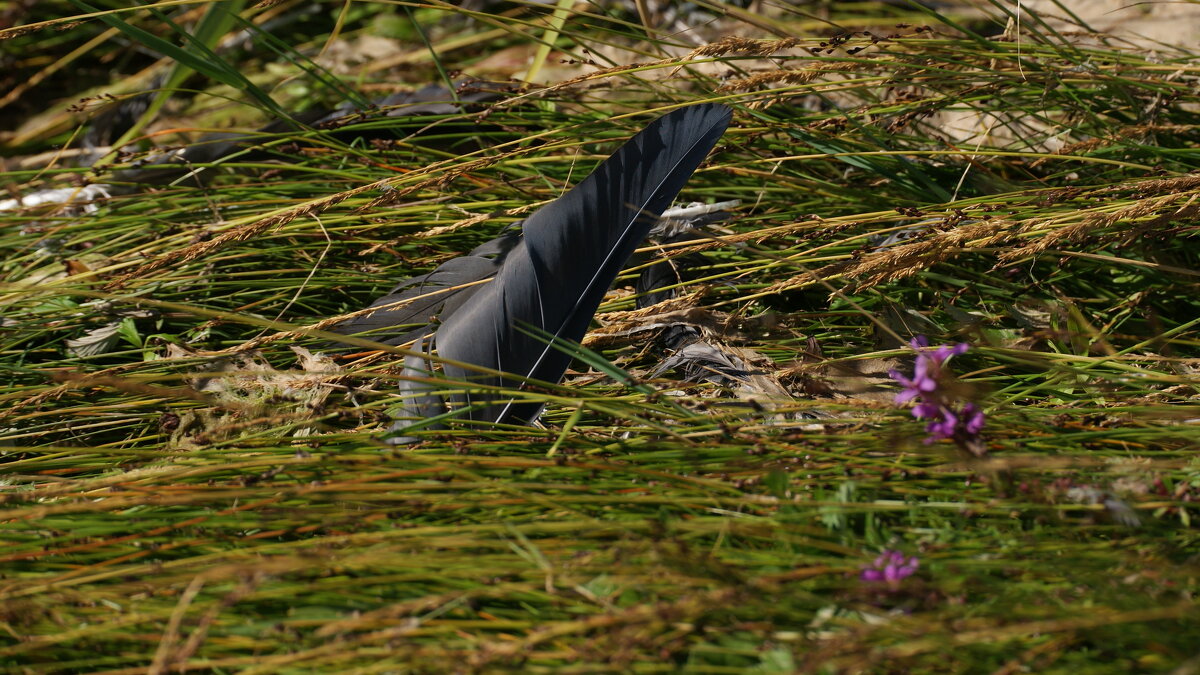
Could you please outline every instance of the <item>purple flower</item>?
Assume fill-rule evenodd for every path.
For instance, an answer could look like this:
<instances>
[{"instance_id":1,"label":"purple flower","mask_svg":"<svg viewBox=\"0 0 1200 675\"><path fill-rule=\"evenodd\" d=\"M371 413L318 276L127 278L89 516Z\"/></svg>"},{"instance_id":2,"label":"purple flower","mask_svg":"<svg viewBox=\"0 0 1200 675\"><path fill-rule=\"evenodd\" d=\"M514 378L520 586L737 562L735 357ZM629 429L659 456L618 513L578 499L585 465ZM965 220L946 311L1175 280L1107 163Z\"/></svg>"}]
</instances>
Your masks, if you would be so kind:
<instances>
[{"instance_id":1,"label":"purple flower","mask_svg":"<svg viewBox=\"0 0 1200 675\"><path fill-rule=\"evenodd\" d=\"M913 378L909 379L896 370L890 371L889 375L905 388L894 399L898 405L929 392L936 390L938 382L928 374L924 361L919 356Z\"/></svg>"},{"instance_id":2,"label":"purple flower","mask_svg":"<svg viewBox=\"0 0 1200 675\"><path fill-rule=\"evenodd\" d=\"M862 581L870 583L885 583L893 589L899 587L899 582L915 573L919 566L919 561L917 557L905 558L902 553L892 550L884 550L871 564L862 568L860 575Z\"/></svg>"},{"instance_id":3,"label":"purple flower","mask_svg":"<svg viewBox=\"0 0 1200 675\"><path fill-rule=\"evenodd\" d=\"M973 403L968 402L962 407L963 427L967 434L974 436L979 434L983 427L985 422L985 416L982 410Z\"/></svg>"},{"instance_id":4,"label":"purple flower","mask_svg":"<svg viewBox=\"0 0 1200 675\"><path fill-rule=\"evenodd\" d=\"M913 417L929 420L926 426L928 436L924 442L929 443L944 439L951 439L963 446L981 447L978 437L985 423L985 415L979 407L972 403L966 403L959 407L944 385L953 377L946 372L946 364L953 357L965 353L969 348L969 344L942 345L931 349L926 336L916 336L910 344L917 353L912 377L907 377L895 369L889 373L904 389L894 397L895 402L900 405L917 399L912 411Z\"/></svg>"},{"instance_id":5,"label":"purple flower","mask_svg":"<svg viewBox=\"0 0 1200 675\"><path fill-rule=\"evenodd\" d=\"M932 418L938 416L940 412L940 408L935 404L926 402L916 404L912 411L913 416L918 419Z\"/></svg>"},{"instance_id":6,"label":"purple flower","mask_svg":"<svg viewBox=\"0 0 1200 675\"><path fill-rule=\"evenodd\" d=\"M931 436L926 439L926 443L931 443L936 440L946 438L952 438L958 426L959 419L949 408L942 408L940 417L926 424L926 430Z\"/></svg>"},{"instance_id":7,"label":"purple flower","mask_svg":"<svg viewBox=\"0 0 1200 675\"><path fill-rule=\"evenodd\" d=\"M931 351L928 348L928 339L923 335L912 338L910 344L917 352L913 378L908 378L896 370L890 371L889 375L903 386L904 390L895 397L896 404L904 403L918 396L923 396L938 390L942 366L953 356L963 354L970 348L965 342L954 345L942 345Z\"/></svg>"}]
</instances>

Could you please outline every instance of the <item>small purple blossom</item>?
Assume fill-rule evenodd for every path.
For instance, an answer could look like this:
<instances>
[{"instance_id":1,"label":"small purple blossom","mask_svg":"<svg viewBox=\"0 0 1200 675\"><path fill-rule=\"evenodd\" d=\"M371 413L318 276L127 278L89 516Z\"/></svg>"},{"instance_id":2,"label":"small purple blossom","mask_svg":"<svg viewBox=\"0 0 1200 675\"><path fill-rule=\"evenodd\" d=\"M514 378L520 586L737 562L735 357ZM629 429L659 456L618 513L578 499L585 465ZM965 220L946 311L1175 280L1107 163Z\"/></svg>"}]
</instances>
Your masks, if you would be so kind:
<instances>
[{"instance_id":1,"label":"small purple blossom","mask_svg":"<svg viewBox=\"0 0 1200 675\"><path fill-rule=\"evenodd\" d=\"M894 399L897 404L918 400L912 411L914 418L930 420L926 426L927 437L924 442L931 443L943 439L951 439L963 446L971 448L981 448L978 437L985 423L985 415L979 407L969 402L959 407L953 397L945 389L952 376L946 371L946 364L953 357L963 354L970 349L968 344L942 345L931 349L926 336L916 336L910 344L917 353L912 377L907 377L895 369L889 373L903 388Z\"/></svg>"},{"instance_id":2,"label":"small purple blossom","mask_svg":"<svg viewBox=\"0 0 1200 675\"><path fill-rule=\"evenodd\" d=\"M968 402L963 407L961 413L963 417L962 426L966 433L972 436L976 436L981 432L986 420L984 413L978 406L973 403Z\"/></svg>"},{"instance_id":3,"label":"small purple blossom","mask_svg":"<svg viewBox=\"0 0 1200 675\"><path fill-rule=\"evenodd\" d=\"M899 586L900 581L914 574L919 566L919 560L915 556L907 558L900 552L892 550L884 550L871 564L862 568L860 575L862 581L870 583L885 583L893 589Z\"/></svg>"},{"instance_id":4,"label":"small purple blossom","mask_svg":"<svg viewBox=\"0 0 1200 675\"><path fill-rule=\"evenodd\" d=\"M928 349L928 340L923 336L917 336L909 343L918 352L913 375L911 379L894 370L889 373L894 379L904 386L904 390L895 397L896 403L904 403L918 396L923 396L938 390L942 366L953 356L963 354L970 348L965 342L954 345L942 345L932 351Z\"/></svg>"},{"instance_id":5,"label":"small purple blossom","mask_svg":"<svg viewBox=\"0 0 1200 675\"><path fill-rule=\"evenodd\" d=\"M926 426L926 432L930 434L931 438L926 440L929 442L933 440L953 437L958 427L959 418L948 408L942 408L940 417L928 422Z\"/></svg>"}]
</instances>

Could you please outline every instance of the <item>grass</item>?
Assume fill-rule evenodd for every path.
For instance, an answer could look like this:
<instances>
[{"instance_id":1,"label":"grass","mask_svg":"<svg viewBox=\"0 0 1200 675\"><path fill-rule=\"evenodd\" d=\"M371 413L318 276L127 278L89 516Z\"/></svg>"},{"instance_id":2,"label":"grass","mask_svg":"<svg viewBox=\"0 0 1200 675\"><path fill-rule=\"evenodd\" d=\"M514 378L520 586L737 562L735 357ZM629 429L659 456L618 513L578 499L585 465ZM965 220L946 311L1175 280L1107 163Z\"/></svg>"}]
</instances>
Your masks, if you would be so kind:
<instances>
[{"instance_id":1,"label":"grass","mask_svg":"<svg viewBox=\"0 0 1200 675\"><path fill-rule=\"evenodd\" d=\"M47 2L25 9L20 24L53 26L0 33L8 71L33 84L5 105L3 190L17 195L94 176L67 160L83 135L80 97L140 91L173 66L138 38L185 52L190 69L144 134L176 144L214 127L257 128L274 105L290 110L424 85L463 70L493 77L541 73L522 95L465 115L362 119L345 128L387 133L371 144L300 128L262 137L280 161L244 156L210 165L204 187L184 183L100 199L94 212L51 205L0 212L0 661L12 672L701 672L1194 672L1198 665L1197 443L1199 139L1196 55L1180 49L1134 50L1099 36L1080 36L999 3L932 12L880 3L832 3L749 12L714 0L693 33L646 29L639 13L613 6L505 4L482 13L439 3L287 3L243 8L230 31L261 25L273 35L247 43L181 39L171 26L222 25L217 3L155 5L164 16L107 3L105 21ZM668 109L697 101L725 101L737 110L729 132L681 198L743 201L717 238L670 249L671 256L702 255L684 291L694 312L776 365L766 369L796 396L768 410L734 406L728 392L646 377L661 358L643 335L588 338L594 353L560 387L529 394L549 401L542 428L449 428L400 448L383 445L404 352L359 342L357 356L320 359L292 349L326 350L325 320L361 309L396 282L464 252L572 185L622 140ZM908 337L972 344L953 364L962 394L986 408L986 458L964 457L949 443L925 444L921 423L893 402L888 368L912 368ZM863 582L858 573L886 548L920 558L919 571L895 586ZM605 323L633 322L630 272L600 309ZM398 53L352 59L367 35L385 39ZM1139 516L1136 528L1113 518L1122 503Z\"/></svg>"}]
</instances>

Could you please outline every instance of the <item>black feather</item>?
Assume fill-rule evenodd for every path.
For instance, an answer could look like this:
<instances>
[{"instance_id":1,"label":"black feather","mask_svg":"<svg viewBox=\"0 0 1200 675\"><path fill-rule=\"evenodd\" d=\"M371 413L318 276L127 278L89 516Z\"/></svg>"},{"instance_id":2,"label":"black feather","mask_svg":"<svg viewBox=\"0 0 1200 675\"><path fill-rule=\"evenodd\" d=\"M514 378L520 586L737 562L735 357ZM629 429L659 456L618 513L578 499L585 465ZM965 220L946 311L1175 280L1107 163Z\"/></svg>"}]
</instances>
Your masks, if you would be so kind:
<instances>
[{"instance_id":1,"label":"black feather","mask_svg":"<svg viewBox=\"0 0 1200 675\"><path fill-rule=\"evenodd\" d=\"M427 351L426 346L429 337L423 333L417 336L413 349L415 353L405 358L399 390L404 404L395 416L399 419L392 427L392 431L402 431L412 425L412 421L431 418L448 411L444 399L437 394L437 387L428 379L433 375L431 361L420 354ZM409 436L392 436L386 440L392 444L404 444L414 442L419 439ZM442 427L438 426L427 427L435 429Z\"/></svg>"},{"instance_id":2,"label":"black feather","mask_svg":"<svg viewBox=\"0 0 1200 675\"><path fill-rule=\"evenodd\" d=\"M512 374L507 378L475 372L449 363L443 367L447 376L488 385L520 386L523 377L556 383L565 372L571 356L554 348L528 330L572 341L581 340L607 289L638 246L724 132L732 114L729 107L707 104L677 110L655 121L617 151L576 187L527 218L522 239L504 258L496 277L444 318L433 339L438 355L446 359ZM469 416L475 420L531 422L540 412L540 405L478 395L455 402L476 404L493 400L496 404L470 410Z\"/></svg>"},{"instance_id":3,"label":"black feather","mask_svg":"<svg viewBox=\"0 0 1200 675\"><path fill-rule=\"evenodd\" d=\"M466 255L447 261L430 273L402 281L387 295L376 300L370 307L387 308L340 323L329 330L343 334L356 334L385 344L402 345L429 331L429 323L436 318L444 318L453 313L483 287L479 282L495 276L506 256L520 241L520 233L514 229L476 248Z\"/></svg>"}]
</instances>

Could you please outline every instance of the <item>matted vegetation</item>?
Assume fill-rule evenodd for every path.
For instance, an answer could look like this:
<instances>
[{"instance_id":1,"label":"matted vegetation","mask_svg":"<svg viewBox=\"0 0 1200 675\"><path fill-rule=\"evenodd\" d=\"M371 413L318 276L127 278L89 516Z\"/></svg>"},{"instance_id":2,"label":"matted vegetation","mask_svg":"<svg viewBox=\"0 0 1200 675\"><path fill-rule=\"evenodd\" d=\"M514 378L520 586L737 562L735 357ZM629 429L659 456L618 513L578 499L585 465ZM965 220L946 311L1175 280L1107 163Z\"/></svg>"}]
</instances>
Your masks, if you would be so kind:
<instances>
[{"instance_id":1,"label":"matted vegetation","mask_svg":"<svg viewBox=\"0 0 1200 675\"><path fill-rule=\"evenodd\" d=\"M212 129L257 129L281 110L367 99L471 75L540 82L463 114L349 118L338 131L284 128L260 138L268 153L201 165L208 182L128 189L85 205L44 204L0 211L0 664L15 672L706 672L1193 672L1200 662L1199 559L1192 507L1200 493L1200 267L1195 224L1200 211L1200 61L1184 49L1141 50L996 4L942 13L885 3L692 3L500 3L284 3L0 4L19 26L3 31L4 197L106 180L137 157L113 152L91 169L72 160L105 92L121 98L162 85L161 110L122 142L180 144ZM549 401L540 427L425 429L415 445L385 445L405 351L358 339L331 350L330 320L364 308L396 282L465 252L571 186L623 140L669 109L700 101L727 102L736 112L725 138L683 191L685 201L742 201L706 240L645 252L693 260L680 296L650 312L634 312L633 271L619 279L564 386L519 393ZM665 356L641 328L670 310L706 327L713 340L749 350L794 399L740 405L732 392L647 375ZM925 437L887 371L911 372L914 335L971 348L953 359L953 395L983 407L982 457ZM867 572L884 550L918 561L884 581Z\"/></svg>"}]
</instances>

